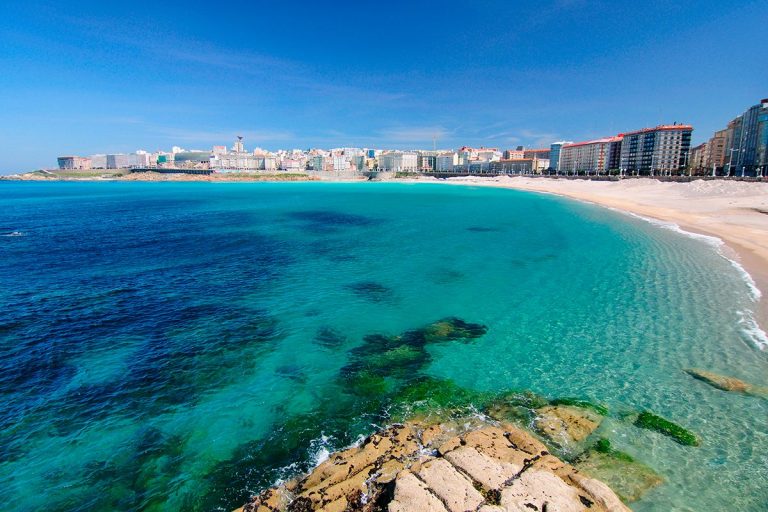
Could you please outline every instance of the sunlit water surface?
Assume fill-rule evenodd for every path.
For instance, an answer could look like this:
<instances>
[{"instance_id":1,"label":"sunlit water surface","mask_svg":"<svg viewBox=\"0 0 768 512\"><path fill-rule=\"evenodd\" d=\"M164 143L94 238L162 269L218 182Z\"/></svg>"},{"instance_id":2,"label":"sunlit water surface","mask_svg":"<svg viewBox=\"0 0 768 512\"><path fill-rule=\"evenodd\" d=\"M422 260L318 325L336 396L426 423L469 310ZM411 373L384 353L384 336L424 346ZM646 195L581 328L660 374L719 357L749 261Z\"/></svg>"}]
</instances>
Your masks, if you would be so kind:
<instances>
[{"instance_id":1,"label":"sunlit water surface","mask_svg":"<svg viewBox=\"0 0 768 512\"><path fill-rule=\"evenodd\" d=\"M242 504L249 494L313 464L321 453L348 445L387 421L386 405L359 400L338 375L367 334L395 335L451 315L488 326L487 334L471 343L447 343L429 347L429 362L420 372L475 391L531 390L549 397L575 396L605 403L615 412L650 409L691 429L703 439L701 447L684 447L659 434L637 429L614 414L603 427L616 446L655 469L666 481L632 506L637 510L768 510L768 400L722 392L688 377L682 369L696 366L765 385L768 359L744 331L744 315L755 307L747 285L734 267L707 244L609 210L552 197L498 189L396 184L0 183L0 235L0 280L0 483L4 510L229 510Z\"/></svg>"}]
</instances>

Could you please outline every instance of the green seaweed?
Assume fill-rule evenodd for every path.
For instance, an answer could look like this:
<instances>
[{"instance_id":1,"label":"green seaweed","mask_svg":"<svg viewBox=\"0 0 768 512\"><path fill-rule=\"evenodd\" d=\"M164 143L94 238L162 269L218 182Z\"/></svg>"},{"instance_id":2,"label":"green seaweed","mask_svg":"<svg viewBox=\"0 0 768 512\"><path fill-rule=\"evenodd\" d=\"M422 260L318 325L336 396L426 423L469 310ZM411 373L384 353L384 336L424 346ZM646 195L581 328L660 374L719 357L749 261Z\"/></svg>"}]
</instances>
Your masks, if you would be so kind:
<instances>
[{"instance_id":1,"label":"green seaweed","mask_svg":"<svg viewBox=\"0 0 768 512\"><path fill-rule=\"evenodd\" d=\"M383 376L377 375L369 371L363 370L356 373L350 377L348 381L349 385L348 391L359 396L365 396L382 397L388 394L389 388L386 380Z\"/></svg>"},{"instance_id":2,"label":"green seaweed","mask_svg":"<svg viewBox=\"0 0 768 512\"><path fill-rule=\"evenodd\" d=\"M678 443L685 446L698 446L700 443L696 435L686 429L650 412L642 411L638 416L634 423L636 427L652 430L660 433L669 437Z\"/></svg>"},{"instance_id":3,"label":"green seaweed","mask_svg":"<svg viewBox=\"0 0 768 512\"><path fill-rule=\"evenodd\" d=\"M609 411L607 407L603 405L590 402L586 400L568 397L558 398L551 401L551 405L558 405L571 406L585 409L589 409L594 411L602 416L607 416Z\"/></svg>"},{"instance_id":4,"label":"green seaweed","mask_svg":"<svg viewBox=\"0 0 768 512\"><path fill-rule=\"evenodd\" d=\"M595 444L592 449L597 452L609 455L614 458L620 460L628 462L634 462L634 458L628 454L625 453L618 450L613 449L610 440L606 438L600 438Z\"/></svg>"},{"instance_id":5,"label":"green seaweed","mask_svg":"<svg viewBox=\"0 0 768 512\"><path fill-rule=\"evenodd\" d=\"M423 376L402 387L392 396L392 400L399 410L399 415L406 416L434 411L458 410L476 406L482 407L493 396L488 393L473 391L459 386L450 380Z\"/></svg>"}]
</instances>

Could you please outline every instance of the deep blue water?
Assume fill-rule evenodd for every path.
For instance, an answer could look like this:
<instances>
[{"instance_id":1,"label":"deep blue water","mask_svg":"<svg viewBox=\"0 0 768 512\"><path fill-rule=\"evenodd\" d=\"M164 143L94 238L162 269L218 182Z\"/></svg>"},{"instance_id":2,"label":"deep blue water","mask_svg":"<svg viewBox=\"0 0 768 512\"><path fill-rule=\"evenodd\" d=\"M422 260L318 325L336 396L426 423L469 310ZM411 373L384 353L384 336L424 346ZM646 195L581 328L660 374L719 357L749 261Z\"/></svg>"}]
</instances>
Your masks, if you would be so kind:
<instances>
[{"instance_id":1,"label":"deep blue water","mask_svg":"<svg viewBox=\"0 0 768 512\"><path fill-rule=\"evenodd\" d=\"M373 184L42 183L0 182L0 236L0 252L0 482L5 510L226 510L239 506L250 493L311 465L321 451L343 447L388 421L388 403L357 392L348 376L374 334L396 335L450 316L487 326L487 333L472 343L443 343L418 353L418 366L398 374L387 385L431 375L475 391L529 389L547 396L578 396L604 402L617 411L650 408L696 431L703 440L701 448L684 447L610 417L604 426L615 445L656 469L667 481L633 506L636 510L768 510L768 400L722 392L690 379L681 369L695 366L765 384L768 360L744 331L743 317L754 306L747 286L733 266L706 244L612 211L557 198L504 190L433 185Z\"/></svg>"}]
</instances>

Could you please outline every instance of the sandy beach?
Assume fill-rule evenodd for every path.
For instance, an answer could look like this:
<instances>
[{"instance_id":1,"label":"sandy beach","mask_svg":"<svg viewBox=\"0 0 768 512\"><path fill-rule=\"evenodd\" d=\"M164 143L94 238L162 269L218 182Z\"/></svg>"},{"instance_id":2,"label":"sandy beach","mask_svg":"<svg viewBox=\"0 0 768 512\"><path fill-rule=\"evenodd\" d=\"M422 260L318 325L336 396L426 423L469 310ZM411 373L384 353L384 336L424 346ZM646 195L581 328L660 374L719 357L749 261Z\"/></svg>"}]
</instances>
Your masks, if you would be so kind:
<instances>
[{"instance_id":1,"label":"sandy beach","mask_svg":"<svg viewBox=\"0 0 768 512\"><path fill-rule=\"evenodd\" d=\"M490 186L554 194L635 214L651 219L676 224L685 231L719 238L725 243L724 254L744 267L763 293L756 312L761 325L765 326L768 322L767 300L765 294L768 289L768 183L753 183L717 180L685 183L663 182L651 179L631 179L620 181L599 181L517 177L499 177L489 178L469 177L447 179L447 183L478 186Z\"/></svg>"}]
</instances>

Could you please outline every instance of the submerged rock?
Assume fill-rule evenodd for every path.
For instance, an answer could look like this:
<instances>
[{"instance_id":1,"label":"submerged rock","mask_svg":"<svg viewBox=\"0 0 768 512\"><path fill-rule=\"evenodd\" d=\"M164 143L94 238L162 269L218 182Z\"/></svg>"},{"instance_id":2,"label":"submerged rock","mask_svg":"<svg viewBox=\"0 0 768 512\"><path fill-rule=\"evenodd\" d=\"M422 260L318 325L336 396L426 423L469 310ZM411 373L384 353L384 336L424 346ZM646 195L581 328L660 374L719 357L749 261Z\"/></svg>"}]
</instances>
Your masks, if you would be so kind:
<instances>
[{"instance_id":1,"label":"submerged rock","mask_svg":"<svg viewBox=\"0 0 768 512\"><path fill-rule=\"evenodd\" d=\"M639 414L634 423L636 427L652 430L658 432L671 438L676 442L682 445L689 446L698 446L700 442L696 435L686 429L650 412L644 411Z\"/></svg>"},{"instance_id":2,"label":"submerged rock","mask_svg":"<svg viewBox=\"0 0 768 512\"><path fill-rule=\"evenodd\" d=\"M337 330L330 327L320 327L318 330L314 338L314 342L326 348L338 348L346 343L347 339L342 333Z\"/></svg>"},{"instance_id":3,"label":"submerged rock","mask_svg":"<svg viewBox=\"0 0 768 512\"><path fill-rule=\"evenodd\" d=\"M768 388L761 387L748 383L736 378L717 374L709 371L698 369L685 369L684 372L698 380L705 382L711 386L724 391L735 392L762 397L768 397Z\"/></svg>"},{"instance_id":4,"label":"submerged rock","mask_svg":"<svg viewBox=\"0 0 768 512\"><path fill-rule=\"evenodd\" d=\"M601 404L594 403L583 399L566 397L564 398L558 398L551 401L551 405L559 405L572 406L584 409L590 409L602 416L607 416L609 411L607 407Z\"/></svg>"},{"instance_id":5,"label":"submerged rock","mask_svg":"<svg viewBox=\"0 0 768 512\"><path fill-rule=\"evenodd\" d=\"M596 430L602 421L602 416L590 409L561 405L552 405L538 409L534 425L537 431L560 446L571 446L584 440Z\"/></svg>"},{"instance_id":6,"label":"submerged rock","mask_svg":"<svg viewBox=\"0 0 768 512\"><path fill-rule=\"evenodd\" d=\"M624 512L629 510L609 487L549 454L545 446L529 434L510 425L473 427L469 430L457 431L459 423L447 425L397 424L366 439L362 445L335 454L308 475L261 493L240 511L250 512L319 510L323 511L462 512L466 510L495 511L543 510Z\"/></svg>"},{"instance_id":7,"label":"submerged rock","mask_svg":"<svg viewBox=\"0 0 768 512\"><path fill-rule=\"evenodd\" d=\"M632 502L638 500L649 490L663 483L663 478L646 465L636 461L629 455L613 449L608 439L601 438L594 446L574 462L574 466L584 473L605 482L626 502Z\"/></svg>"},{"instance_id":8,"label":"submerged rock","mask_svg":"<svg viewBox=\"0 0 768 512\"><path fill-rule=\"evenodd\" d=\"M374 281L362 281L345 285L345 287L356 295L371 302L375 303L392 302L393 300L393 293L392 289Z\"/></svg>"},{"instance_id":9,"label":"submerged rock","mask_svg":"<svg viewBox=\"0 0 768 512\"><path fill-rule=\"evenodd\" d=\"M340 378L351 384L349 391L359 396L361 389L365 395L371 386L356 387L359 381L369 381L373 378L390 380L391 388L396 389L402 384L419 378L421 371L432 359L426 348L428 344L441 343L453 341L468 341L479 337L487 333L487 328L480 324L466 322L453 316L428 325L422 328L407 331L398 336L390 336L375 334L365 336L362 345L351 350L351 361L341 369ZM388 386L383 380L376 383L376 388L383 390Z\"/></svg>"}]
</instances>

